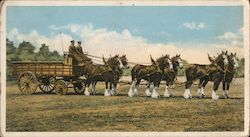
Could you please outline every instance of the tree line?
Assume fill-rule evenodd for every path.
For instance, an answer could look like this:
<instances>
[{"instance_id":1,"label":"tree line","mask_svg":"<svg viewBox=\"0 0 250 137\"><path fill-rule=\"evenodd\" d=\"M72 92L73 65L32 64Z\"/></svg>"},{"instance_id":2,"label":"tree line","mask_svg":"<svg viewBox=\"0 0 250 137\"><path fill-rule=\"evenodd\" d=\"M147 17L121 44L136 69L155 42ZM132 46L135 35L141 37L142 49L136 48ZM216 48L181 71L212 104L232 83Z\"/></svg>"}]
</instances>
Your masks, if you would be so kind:
<instances>
[{"instance_id":1,"label":"tree line","mask_svg":"<svg viewBox=\"0 0 250 137\"><path fill-rule=\"evenodd\" d=\"M63 57L57 52L59 51L50 51L49 49L49 45L43 44L41 44L41 46L37 52L35 52L35 46L30 43L31 42L25 41L19 43L17 47L14 46L14 42L10 40L7 37L6 42L6 50L7 56L6 54L7 68L7 79L11 79L12 77L12 62L15 61L63 61Z\"/></svg>"}]
</instances>

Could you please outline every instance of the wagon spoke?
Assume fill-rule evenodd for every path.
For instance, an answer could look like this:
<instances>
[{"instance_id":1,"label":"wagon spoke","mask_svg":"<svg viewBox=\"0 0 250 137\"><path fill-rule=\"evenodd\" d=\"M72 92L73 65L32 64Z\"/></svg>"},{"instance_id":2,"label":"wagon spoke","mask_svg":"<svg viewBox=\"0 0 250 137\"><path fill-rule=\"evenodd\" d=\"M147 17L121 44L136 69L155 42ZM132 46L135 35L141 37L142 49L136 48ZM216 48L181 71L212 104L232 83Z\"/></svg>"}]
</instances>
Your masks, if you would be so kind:
<instances>
[{"instance_id":1,"label":"wagon spoke","mask_svg":"<svg viewBox=\"0 0 250 137\"><path fill-rule=\"evenodd\" d=\"M23 93L31 94L36 91L37 85L37 81L38 83L36 76L31 72L27 71L27 72L22 73L19 78L18 87L19 85L19 90Z\"/></svg>"},{"instance_id":2,"label":"wagon spoke","mask_svg":"<svg viewBox=\"0 0 250 137\"><path fill-rule=\"evenodd\" d=\"M68 86L66 82L63 80L60 80L56 81L54 86L55 90L56 93L60 95L65 95L66 94L68 90Z\"/></svg>"},{"instance_id":3,"label":"wagon spoke","mask_svg":"<svg viewBox=\"0 0 250 137\"><path fill-rule=\"evenodd\" d=\"M55 80L55 78L53 77L46 77L42 78L39 86L40 90L45 93L51 93L54 89L54 85L53 84Z\"/></svg>"}]
</instances>

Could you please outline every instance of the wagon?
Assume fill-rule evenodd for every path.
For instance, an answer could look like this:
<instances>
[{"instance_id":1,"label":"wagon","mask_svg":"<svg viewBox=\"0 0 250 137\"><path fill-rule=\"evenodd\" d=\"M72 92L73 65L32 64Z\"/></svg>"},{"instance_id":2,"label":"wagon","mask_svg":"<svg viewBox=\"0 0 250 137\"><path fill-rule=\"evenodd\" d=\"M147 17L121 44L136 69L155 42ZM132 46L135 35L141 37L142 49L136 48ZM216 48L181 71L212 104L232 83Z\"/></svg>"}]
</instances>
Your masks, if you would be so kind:
<instances>
[{"instance_id":1,"label":"wagon","mask_svg":"<svg viewBox=\"0 0 250 137\"><path fill-rule=\"evenodd\" d=\"M79 71L79 66L72 65L72 58L68 53L64 53L64 61L38 61L28 62L18 61L12 62L13 66L13 76L18 78L18 86L19 90L23 93L30 94L34 93L37 89L39 87L42 92L46 93L50 93L54 90L56 94L63 95L67 94L68 90L68 88L74 88L75 92L80 94L84 92L85 88L85 78L82 73L83 72Z\"/></svg>"}]
</instances>

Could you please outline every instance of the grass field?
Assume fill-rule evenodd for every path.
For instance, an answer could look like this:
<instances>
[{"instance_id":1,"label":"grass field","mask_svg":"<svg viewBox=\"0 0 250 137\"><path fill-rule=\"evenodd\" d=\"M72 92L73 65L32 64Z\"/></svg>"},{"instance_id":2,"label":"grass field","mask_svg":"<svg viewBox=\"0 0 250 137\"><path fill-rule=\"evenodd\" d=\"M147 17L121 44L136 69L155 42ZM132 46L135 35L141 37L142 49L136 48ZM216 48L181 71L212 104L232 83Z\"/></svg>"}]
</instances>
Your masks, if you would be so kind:
<instances>
[{"instance_id":1,"label":"grass field","mask_svg":"<svg viewBox=\"0 0 250 137\"><path fill-rule=\"evenodd\" d=\"M197 89L194 85L191 92L195 98L187 100L182 97L184 89L183 86L174 88L175 98L166 98L154 99L145 97L145 86L140 87L140 97L129 98L127 95L129 85L118 86L119 96L105 97L103 95L103 85L99 83L98 86L99 95L93 96L75 95L73 89L69 89L69 94L65 96L59 96L55 94L44 94L39 91L35 94L31 95L23 95L18 91L17 84L13 82L7 82L7 99L6 114L7 112L6 125L7 131L243 131L244 115L244 79L235 79L230 91L230 99L211 100L212 83L209 83L206 89L206 94L209 96L205 99L197 99ZM164 87L165 86L161 85L160 94L163 95ZM221 88L220 86L219 93L221 97Z\"/></svg>"}]
</instances>

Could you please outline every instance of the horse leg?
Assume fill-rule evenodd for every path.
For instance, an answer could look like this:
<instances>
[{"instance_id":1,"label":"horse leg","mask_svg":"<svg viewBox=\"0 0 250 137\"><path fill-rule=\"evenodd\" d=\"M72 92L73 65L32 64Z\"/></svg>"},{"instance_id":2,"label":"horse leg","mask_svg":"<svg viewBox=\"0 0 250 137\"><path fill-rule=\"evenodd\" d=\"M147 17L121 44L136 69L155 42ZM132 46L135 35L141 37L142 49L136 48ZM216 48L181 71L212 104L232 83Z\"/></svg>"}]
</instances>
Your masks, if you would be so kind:
<instances>
[{"instance_id":1,"label":"horse leg","mask_svg":"<svg viewBox=\"0 0 250 137\"><path fill-rule=\"evenodd\" d=\"M114 94L113 90L113 86L114 82L112 81L108 82L110 83L109 86L110 84L109 88L110 94L112 97Z\"/></svg>"},{"instance_id":2,"label":"horse leg","mask_svg":"<svg viewBox=\"0 0 250 137\"><path fill-rule=\"evenodd\" d=\"M93 95L96 95L96 87L97 81L93 81L95 82L92 82L92 91Z\"/></svg>"},{"instance_id":3,"label":"horse leg","mask_svg":"<svg viewBox=\"0 0 250 137\"><path fill-rule=\"evenodd\" d=\"M109 93L108 86L109 83L106 79L105 82L105 89L104 96L110 96L110 91Z\"/></svg>"},{"instance_id":4,"label":"horse leg","mask_svg":"<svg viewBox=\"0 0 250 137\"><path fill-rule=\"evenodd\" d=\"M188 80L187 79L185 86L185 90L183 96L186 100L187 99L192 98L192 96L190 92L190 88L193 82Z\"/></svg>"},{"instance_id":5,"label":"horse leg","mask_svg":"<svg viewBox=\"0 0 250 137\"><path fill-rule=\"evenodd\" d=\"M210 79L205 79L203 82L201 89L201 93L203 99L204 98L206 97L204 90L205 86L206 86L209 80Z\"/></svg>"},{"instance_id":6,"label":"horse leg","mask_svg":"<svg viewBox=\"0 0 250 137\"><path fill-rule=\"evenodd\" d=\"M131 84L128 94L129 97L133 97L134 95L134 93L135 85L137 81L138 80L134 79Z\"/></svg>"},{"instance_id":7,"label":"horse leg","mask_svg":"<svg viewBox=\"0 0 250 137\"><path fill-rule=\"evenodd\" d=\"M138 96L139 95L138 90L139 85L141 80L137 80L135 85L134 92L133 91L134 96Z\"/></svg>"},{"instance_id":8,"label":"horse leg","mask_svg":"<svg viewBox=\"0 0 250 137\"><path fill-rule=\"evenodd\" d=\"M117 82L115 82L112 84L111 95L117 95L116 86L117 86Z\"/></svg>"},{"instance_id":9,"label":"horse leg","mask_svg":"<svg viewBox=\"0 0 250 137\"><path fill-rule=\"evenodd\" d=\"M212 99L217 99L215 100L219 99L219 96L217 95L217 91L221 81L217 79L214 81L214 86L212 94Z\"/></svg>"},{"instance_id":10,"label":"horse leg","mask_svg":"<svg viewBox=\"0 0 250 137\"><path fill-rule=\"evenodd\" d=\"M202 98L201 89L203 81L201 78L199 81L198 87L198 91L197 94L198 92L198 97L201 98Z\"/></svg>"},{"instance_id":11,"label":"horse leg","mask_svg":"<svg viewBox=\"0 0 250 137\"><path fill-rule=\"evenodd\" d=\"M227 97L226 92L227 82L223 82L223 86L222 87L223 89L222 94L223 92L223 96L226 100Z\"/></svg>"},{"instance_id":12,"label":"horse leg","mask_svg":"<svg viewBox=\"0 0 250 137\"><path fill-rule=\"evenodd\" d=\"M229 98L228 92L230 84L231 83L225 82L223 82L223 96L225 99Z\"/></svg>"},{"instance_id":13,"label":"horse leg","mask_svg":"<svg viewBox=\"0 0 250 137\"><path fill-rule=\"evenodd\" d=\"M152 82L148 81L147 82L147 87L145 93L147 97L150 97L151 96L150 87L150 83Z\"/></svg>"},{"instance_id":14,"label":"horse leg","mask_svg":"<svg viewBox=\"0 0 250 137\"><path fill-rule=\"evenodd\" d=\"M171 81L169 85L170 97L174 97L173 90L173 82L175 81Z\"/></svg>"},{"instance_id":15,"label":"horse leg","mask_svg":"<svg viewBox=\"0 0 250 137\"><path fill-rule=\"evenodd\" d=\"M230 84L231 83L227 83L226 94L227 98L231 98L229 96L228 90L229 92Z\"/></svg>"},{"instance_id":16,"label":"horse leg","mask_svg":"<svg viewBox=\"0 0 250 137\"><path fill-rule=\"evenodd\" d=\"M155 81L154 80L154 85L153 92L151 96L153 98L159 98L160 97L159 93L159 89L160 79L159 79Z\"/></svg>"},{"instance_id":17,"label":"horse leg","mask_svg":"<svg viewBox=\"0 0 250 137\"><path fill-rule=\"evenodd\" d=\"M86 80L86 84L85 91L84 92L85 96L89 96L90 94L88 90L89 86L91 82L91 80L89 79Z\"/></svg>"}]
</instances>

